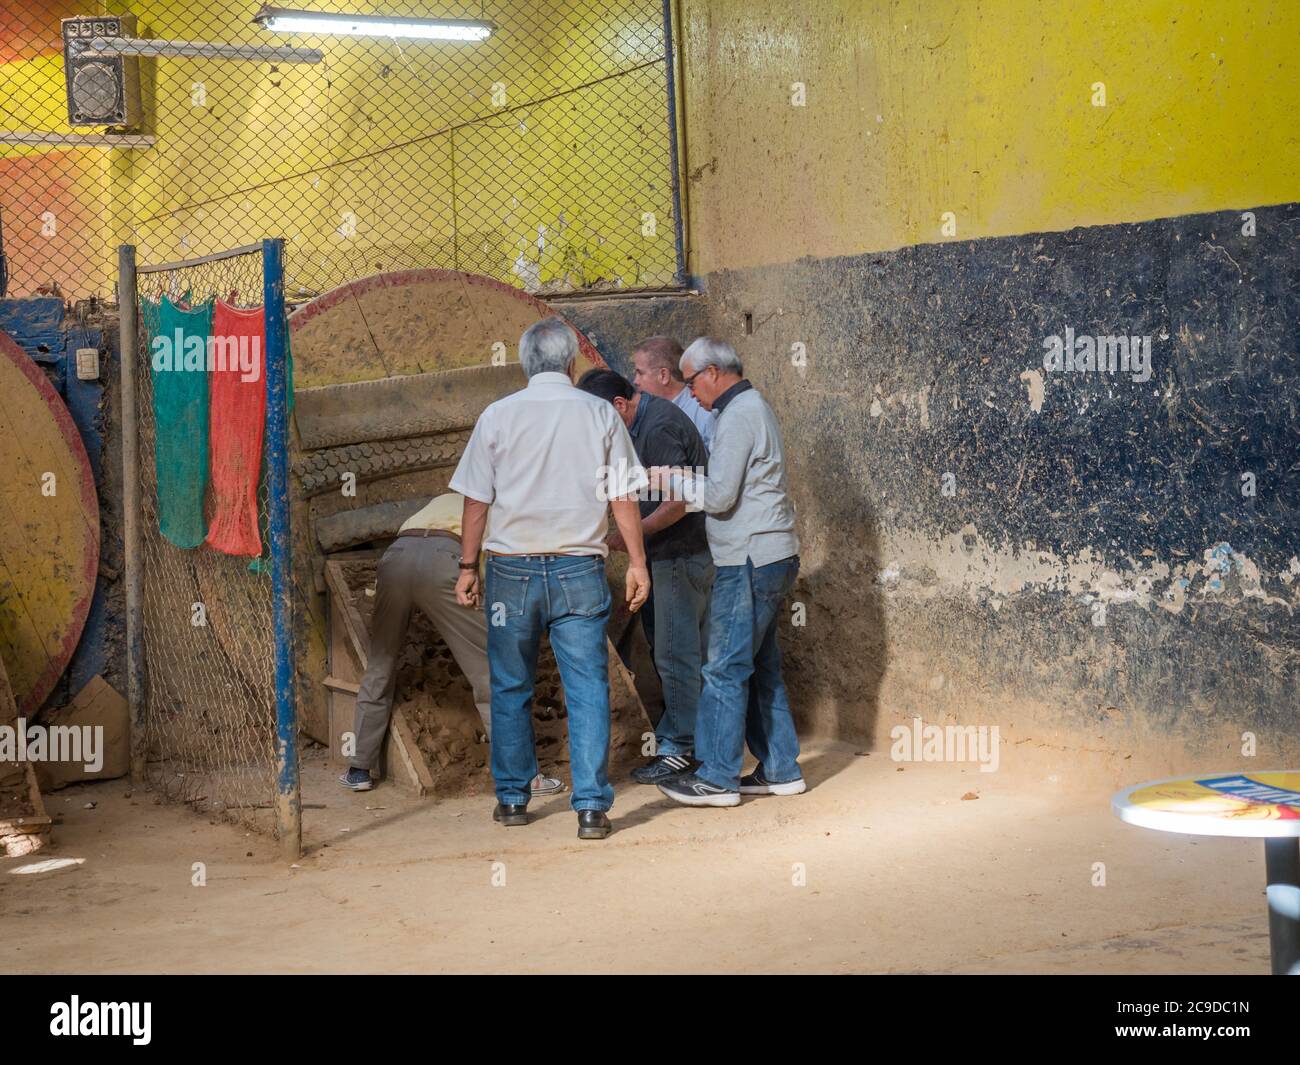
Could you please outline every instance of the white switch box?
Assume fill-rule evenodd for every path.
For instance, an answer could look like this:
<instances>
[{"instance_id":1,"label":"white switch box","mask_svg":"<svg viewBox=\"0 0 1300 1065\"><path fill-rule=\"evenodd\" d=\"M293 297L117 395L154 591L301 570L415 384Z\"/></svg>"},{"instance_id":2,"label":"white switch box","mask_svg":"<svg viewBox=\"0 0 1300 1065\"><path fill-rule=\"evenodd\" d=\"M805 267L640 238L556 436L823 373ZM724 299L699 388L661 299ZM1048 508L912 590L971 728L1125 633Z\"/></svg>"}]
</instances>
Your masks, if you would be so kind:
<instances>
[{"instance_id":1,"label":"white switch box","mask_svg":"<svg viewBox=\"0 0 1300 1065\"><path fill-rule=\"evenodd\" d=\"M99 353L98 348L77 348L76 353L76 377L81 380L97 380L100 376Z\"/></svg>"}]
</instances>

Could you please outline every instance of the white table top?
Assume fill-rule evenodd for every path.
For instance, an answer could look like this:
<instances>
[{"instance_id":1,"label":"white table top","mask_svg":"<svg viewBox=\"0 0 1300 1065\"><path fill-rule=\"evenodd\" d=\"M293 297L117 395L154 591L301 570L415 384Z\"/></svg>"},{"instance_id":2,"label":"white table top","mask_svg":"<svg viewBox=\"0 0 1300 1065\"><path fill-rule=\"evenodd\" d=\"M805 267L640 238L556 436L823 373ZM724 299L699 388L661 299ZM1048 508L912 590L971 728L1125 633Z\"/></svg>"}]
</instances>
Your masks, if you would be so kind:
<instances>
[{"instance_id":1,"label":"white table top","mask_svg":"<svg viewBox=\"0 0 1300 1065\"><path fill-rule=\"evenodd\" d=\"M1111 802L1113 812L1126 822L1151 829L1198 835L1250 837L1300 837L1300 769L1237 773L1211 773L1179 777L1136 785L1116 794Z\"/></svg>"}]
</instances>

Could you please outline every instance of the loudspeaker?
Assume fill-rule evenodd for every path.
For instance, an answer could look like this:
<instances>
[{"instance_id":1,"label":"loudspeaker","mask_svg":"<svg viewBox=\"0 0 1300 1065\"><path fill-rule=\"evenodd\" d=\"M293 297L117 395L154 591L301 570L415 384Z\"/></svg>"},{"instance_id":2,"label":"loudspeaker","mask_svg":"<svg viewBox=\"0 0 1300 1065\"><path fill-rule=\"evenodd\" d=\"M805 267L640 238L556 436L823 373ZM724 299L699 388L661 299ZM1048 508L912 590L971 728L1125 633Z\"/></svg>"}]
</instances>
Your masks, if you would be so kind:
<instances>
[{"instance_id":1,"label":"loudspeaker","mask_svg":"<svg viewBox=\"0 0 1300 1065\"><path fill-rule=\"evenodd\" d=\"M135 15L68 18L61 20L65 69L65 82L69 124L73 126L138 126L142 117L138 59L133 57L94 58L77 56L73 42L88 43L92 37L134 37L136 30Z\"/></svg>"}]
</instances>

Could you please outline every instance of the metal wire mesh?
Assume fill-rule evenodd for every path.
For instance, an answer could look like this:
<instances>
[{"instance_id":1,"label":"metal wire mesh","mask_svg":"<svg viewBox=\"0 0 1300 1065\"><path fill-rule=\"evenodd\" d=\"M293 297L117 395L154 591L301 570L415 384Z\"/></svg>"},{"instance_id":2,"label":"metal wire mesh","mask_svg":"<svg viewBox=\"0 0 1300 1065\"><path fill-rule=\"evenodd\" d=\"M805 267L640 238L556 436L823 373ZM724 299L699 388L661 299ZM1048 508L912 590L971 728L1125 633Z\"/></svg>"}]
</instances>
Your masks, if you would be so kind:
<instances>
[{"instance_id":1,"label":"metal wire mesh","mask_svg":"<svg viewBox=\"0 0 1300 1065\"><path fill-rule=\"evenodd\" d=\"M496 27L487 41L472 43L275 33L253 23L257 0L132 0L138 38L242 45L314 48L324 53L319 64L188 57L127 58L139 81L139 114L119 125L70 125L64 66L78 77L83 59L65 64L60 19L125 12L114 0L10 0L0 21L0 204L13 296L52 290L69 297L111 293L116 245L135 244L144 263L190 258L278 233L287 239L286 292L292 300L376 271L429 266L469 270L541 293L671 286L683 279L668 106L670 80L661 0L281 0L310 10L491 20Z\"/></svg>"},{"instance_id":2,"label":"metal wire mesh","mask_svg":"<svg viewBox=\"0 0 1300 1065\"><path fill-rule=\"evenodd\" d=\"M164 273L140 273L137 287L141 310L141 340L136 370L142 521L141 544L143 639L146 678L144 719L150 785L167 797L266 831L274 827L276 713L274 679L274 633L270 568L265 558L255 560L222 554L205 546L187 550L174 546L160 532L160 505L156 467L157 437L150 355L151 307L162 295L193 305L216 296L235 306L254 307L262 304L262 255L254 252ZM258 489L258 523L262 545L270 543L264 454ZM213 439L210 448L220 448L223 442Z\"/></svg>"}]
</instances>

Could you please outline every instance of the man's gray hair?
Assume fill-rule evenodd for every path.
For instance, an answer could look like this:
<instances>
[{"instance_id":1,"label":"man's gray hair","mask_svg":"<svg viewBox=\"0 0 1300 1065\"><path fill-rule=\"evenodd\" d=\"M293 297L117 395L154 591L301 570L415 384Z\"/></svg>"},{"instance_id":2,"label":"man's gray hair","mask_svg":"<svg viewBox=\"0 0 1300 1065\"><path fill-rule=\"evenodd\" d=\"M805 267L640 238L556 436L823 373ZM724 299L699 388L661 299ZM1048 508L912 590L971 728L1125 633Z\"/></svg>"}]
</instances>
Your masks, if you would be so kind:
<instances>
[{"instance_id":1,"label":"man's gray hair","mask_svg":"<svg viewBox=\"0 0 1300 1065\"><path fill-rule=\"evenodd\" d=\"M578 339L572 328L560 318L552 316L537 322L524 332L520 341L520 362L525 373L529 377L545 372L567 373L579 350Z\"/></svg>"},{"instance_id":2,"label":"man's gray hair","mask_svg":"<svg viewBox=\"0 0 1300 1065\"><path fill-rule=\"evenodd\" d=\"M707 337L699 337L686 348L680 360L680 367L685 375L688 367L694 372L699 372L710 366L716 366L722 372L743 376L743 365L733 347L727 342Z\"/></svg>"}]
</instances>

